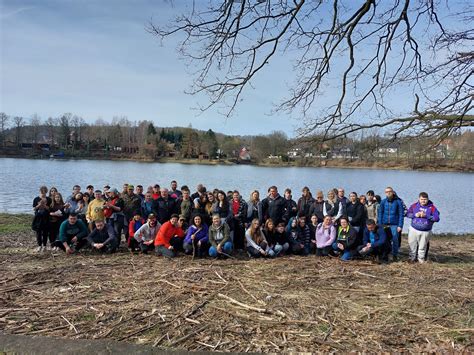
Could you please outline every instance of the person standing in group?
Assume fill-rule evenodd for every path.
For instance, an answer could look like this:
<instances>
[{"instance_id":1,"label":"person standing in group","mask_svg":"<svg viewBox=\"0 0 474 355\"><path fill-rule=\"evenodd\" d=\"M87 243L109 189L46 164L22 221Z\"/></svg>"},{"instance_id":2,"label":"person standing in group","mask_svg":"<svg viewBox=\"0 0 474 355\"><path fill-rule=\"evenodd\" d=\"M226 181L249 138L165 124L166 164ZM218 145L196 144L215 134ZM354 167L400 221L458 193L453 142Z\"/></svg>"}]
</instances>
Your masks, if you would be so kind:
<instances>
[{"instance_id":1,"label":"person standing in group","mask_svg":"<svg viewBox=\"0 0 474 355\"><path fill-rule=\"evenodd\" d=\"M143 218L148 219L148 216L153 213L154 203L154 201L152 197L152 193L150 192L146 192L145 195L145 197L141 204L141 216L142 214Z\"/></svg>"},{"instance_id":2,"label":"person standing in group","mask_svg":"<svg viewBox=\"0 0 474 355\"><path fill-rule=\"evenodd\" d=\"M250 225L251 221L255 218L259 220L260 224L262 224L263 220L262 203L260 199L260 195L258 191L254 190L251 194L248 202L247 203L248 209L247 207L246 225Z\"/></svg>"},{"instance_id":3,"label":"person standing in group","mask_svg":"<svg viewBox=\"0 0 474 355\"><path fill-rule=\"evenodd\" d=\"M34 198L32 205L33 205L34 217L32 224L32 228L36 233L37 244L38 246L36 251L40 252L47 249L47 245L49 229L49 214L50 208L52 201L48 196L47 198L48 188L45 186L41 186L39 190L39 195Z\"/></svg>"},{"instance_id":4,"label":"person standing in group","mask_svg":"<svg viewBox=\"0 0 474 355\"><path fill-rule=\"evenodd\" d=\"M213 206L213 215L217 214L221 217L221 222L229 224L232 220L232 212L229 201L228 200L225 192L221 190L220 189L217 193L217 199Z\"/></svg>"},{"instance_id":5,"label":"person standing in group","mask_svg":"<svg viewBox=\"0 0 474 355\"><path fill-rule=\"evenodd\" d=\"M123 212L124 206L124 201L120 196L116 188L111 188L108 192L109 197L105 205L104 215L107 223L113 226L116 238L117 238L118 245L120 247L122 231L125 235L125 216Z\"/></svg>"},{"instance_id":6,"label":"person standing in group","mask_svg":"<svg viewBox=\"0 0 474 355\"><path fill-rule=\"evenodd\" d=\"M176 180L172 180L174 181L171 181L170 188L171 188L169 192L170 196L175 199L177 200L181 198L182 194L182 191L178 190L178 184Z\"/></svg>"},{"instance_id":7,"label":"person standing in group","mask_svg":"<svg viewBox=\"0 0 474 355\"><path fill-rule=\"evenodd\" d=\"M141 212L141 200L134 192L134 186L130 184L126 184L123 186L127 185L127 193L122 196L123 201L124 203L123 212L125 216L124 223L125 241L128 243L130 237L129 232L129 228L128 230L129 223L136 214Z\"/></svg>"},{"instance_id":8,"label":"person standing in group","mask_svg":"<svg viewBox=\"0 0 474 355\"><path fill-rule=\"evenodd\" d=\"M324 217L329 215L332 219L333 224L338 224L339 220L343 215L343 209L342 202L336 197L336 193L332 190L329 190L327 194L327 199L324 203L323 209L323 213Z\"/></svg>"},{"instance_id":9,"label":"person standing in group","mask_svg":"<svg viewBox=\"0 0 474 355\"><path fill-rule=\"evenodd\" d=\"M276 186L271 186L269 189L269 193L267 197L262 200L262 210L265 221L270 217L276 225L281 222L288 223L288 216L286 213L286 203L284 198L279 194Z\"/></svg>"},{"instance_id":10,"label":"person standing in group","mask_svg":"<svg viewBox=\"0 0 474 355\"><path fill-rule=\"evenodd\" d=\"M97 189L94 193L94 199L89 203L86 214L86 219L88 223L89 233L94 229L94 220L104 220L105 216L104 213L105 205L105 201L102 197L102 191Z\"/></svg>"},{"instance_id":11,"label":"person standing in group","mask_svg":"<svg viewBox=\"0 0 474 355\"><path fill-rule=\"evenodd\" d=\"M137 185L135 189L135 193L140 199L142 203L144 201L145 197L144 192L143 194L144 189L142 185Z\"/></svg>"},{"instance_id":12,"label":"person standing in group","mask_svg":"<svg viewBox=\"0 0 474 355\"><path fill-rule=\"evenodd\" d=\"M358 233L362 234L363 229L365 222L364 217L365 219L365 210L364 206L360 202L356 192L351 192L349 196L349 201L346 206L346 211L350 224L356 231Z\"/></svg>"},{"instance_id":13,"label":"person standing in group","mask_svg":"<svg viewBox=\"0 0 474 355\"><path fill-rule=\"evenodd\" d=\"M338 188L337 191L337 196L338 200L342 203L343 206L345 206L347 205L349 201L347 197L345 197L345 190L342 188Z\"/></svg>"},{"instance_id":14,"label":"person standing in group","mask_svg":"<svg viewBox=\"0 0 474 355\"><path fill-rule=\"evenodd\" d=\"M407 213L407 217L412 219L408 234L409 254L410 262L415 262L424 263L427 259L427 255L430 236L431 238L433 224L440 221L440 213L429 198L427 192L420 192L418 201L410 206Z\"/></svg>"},{"instance_id":15,"label":"person standing in group","mask_svg":"<svg viewBox=\"0 0 474 355\"><path fill-rule=\"evenodd\" d=\"M404 222L404 208L401 199L396 195L391 187L387 187L385 190L386 198L381 201L378 213L378 224L383 226L386 232L390 233L389 238L391 242L393 261L398 261L398 255L400 243L399 235L402 231Z\"/></svg>"},{"instance_id":16,"label":"person standing in group","mask_svg":"<svg viewBox=\"0 0 474 355\"><path fill-rule=\"evenodd\" d=\"M159 222L162 224L169 220L172 214L177 214L178 212L177 204L176 200L169 195L169 191L167 188L163 188L160 190L161 196L155 201L154 212L157 216Z\"/></svg>"},{"instance_id":17,"label":"person standing in group","mask_svg":"<svg viewBox=\"0 0 474 355\"><path fill-rule=\"evenodd\" d=\"M314 214L318 217L318 221L323 221L324 217L324 212L323 214L324 208L324 195L322 191L318 190L316 194L316 198L314 200L312 205L310 206L309 211L310 216Z\"/></svg>"},{"instance_id":18,"label":"person standing in group","mask_svg":"<svg viewBox=\"0 0 474 355\"><path fill-rule=\"evenodd\" d=\"M242 198L237 190L233 190L233 197L231 202L233 222L234 240L233 239L235 249L239 250L243 250L245 247L244 239L245 231L245 227L244 223L247 216L247 204Z\"/></svg>"},{"instance_id":19,"label":"person standing in group","mask_svg":"<svg viewBox=\"0 0 474 355\"><path fill-rule=\"evenodd\" d=\"M375 221L378 221L378 216L379 204L376 198L375 199L375 194L373 190L370 190L366 192L367 199L366 203L367 219L371 219Z\"/></svg>"},{"instance_id":20,"label":"person standing in group","mask_svg":"<svg viewBox=\"0 0 474 355\"><path fill-rule=\"evenodd\" d=\"M48 232L50 244L54 251L58 249L55 245L55 242L57 239L59 233L59 229L61 224L64 220L66 218L64 210L64 202L62 196L59 192L56 192L50 207L49 214L49 234Z\"/></svg>"},{"instance_id":21,"label":"person standing in group","mask_svg":"<svg viewBox=\"0 0 474 355\"><path fill-rule=\"evenodd\" d=\"M188 224L190 221L194 205L193 202L190 197L190 193L189 189L183 189L181 190L182 194L181 196L177 201L177 208L179 212L179 215L183 217Z\"/></svg>"},{"instance_id":22,"label":"person standing in group","mask_svg":"<svg viewBox=\"0 0 474 355\"><path fill-rule=\"evenodd\" d=\"M160 190L160 186L159 184L155 184L153 187L153 189L152 196L153 200L157 200L161 195Z\"/></svg>"},{"instance_id":23,"label":"person standing in group","mask_svg":"<svg viewBox=\"0 0 474 355\"><path fill-rule=\"evenodd\" d=\"M292 199L292 191L290 188L286 188L284 192L285 209L285 213L288 219L294 217L296 217L298 213L298 210L296 202Z\"/></svg>"},{"instance_id":24,"label":"person standing in group","mask_svg":"<svg viewBox=\"0 0 474 355\"><path fill-rule=\"evenodd\" d=\"M86 187L86 191L89 195L91 197L90 200L91 201L93 200L95 196L94 193L94 189L93 185L89 185Z\"/></svg>"},{"instance_id":25,"label":"person standing in group","mask_svg":"<svg viewBox=\"0 0 474 355\"><path fill-rule=\"evenodd\" d=\"M302 196L298 199L297 206L297 213L298 215L302 213L306 216L306 219L308 222L311 216L310 210L313 205L314 205L315 199L313 198L309 188L306 185L302 190Z\"/></svg>"}]
</instances>

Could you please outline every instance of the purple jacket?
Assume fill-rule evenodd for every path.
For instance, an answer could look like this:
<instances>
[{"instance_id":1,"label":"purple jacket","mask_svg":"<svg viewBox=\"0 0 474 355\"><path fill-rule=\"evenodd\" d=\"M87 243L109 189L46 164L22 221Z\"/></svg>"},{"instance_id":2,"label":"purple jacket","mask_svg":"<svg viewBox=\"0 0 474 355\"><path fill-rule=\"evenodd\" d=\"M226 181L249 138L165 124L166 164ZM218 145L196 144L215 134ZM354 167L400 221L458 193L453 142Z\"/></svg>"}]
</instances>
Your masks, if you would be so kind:
<instances>
[{"instance_id":1,"label":"purple jacket","mask_svg":"<svg viewBox=\"0 0 474 355\"><path fill-rule=\"evenodd\" d=\"M208 241L208 227L205 223L201 225L201 231L197 232L195 237L197 241L201 241L201 243L207 243ZM185 243L192 244L192 241L191 236L197 231L197 227L193 225L191 225L188 230L185 237L184 242Z\"/></svg>"},{"instance_id":2,"label":"purple jacket","mask_svg":"<svg viewBox=\"0 0 474 355\"><path fill-rule=\"evenodd\" d=\"M316 231L316 242L317 248L323 248L329 246L335 241L336 237L336 227L332 224L329 229L325 229L322 222L317 226Z\"/></svg>"},{"instance_id":3,"label":"purple jacket","mask_svg":"<svg viewBox=\"0 0 474 355\"><path fill-rule=\"evenodd\" d=\"M411 226L415 229L419 231L430 231L432 228L434 222L439 222L440 218L439 217L439 212L432 202L429 200L427 206L421 206L419 202L415 203L411 205L407 212L407 217L412 219ZM426 216L424 217L415 217L416 214L421 211L425 212Z\"/></svg>"}]
</instances>

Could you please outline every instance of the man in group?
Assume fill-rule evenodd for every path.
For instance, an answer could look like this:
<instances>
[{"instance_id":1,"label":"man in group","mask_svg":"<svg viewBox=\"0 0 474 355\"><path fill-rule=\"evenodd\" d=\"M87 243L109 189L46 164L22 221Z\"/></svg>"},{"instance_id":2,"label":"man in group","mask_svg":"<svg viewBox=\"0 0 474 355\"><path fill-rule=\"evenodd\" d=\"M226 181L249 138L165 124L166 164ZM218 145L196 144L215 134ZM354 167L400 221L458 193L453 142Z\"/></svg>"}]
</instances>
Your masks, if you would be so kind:
<instances>
[{"instance_id":1,"label":"man in group","mask_svg":"<svg viewBox=\"0 0 474 355\"><path fill-rule=\"evenodd\" d=\"M183 248L184 232L178 222L179 217L177 214L173 214L169 221L165 222L160 228L154 242L156 254L160 256L160 255L168 258L172 258L176 256L178 251L181 251Z\"/></svg>"},{"instance_id":2,"label":"man in group","mask_svg":"<svg viewBox=\"0 0 474 355\"><path fill-rule=\"evenodd\" d=\"M376 198L375 199L375 194L373 190L369 190L366 194L367 198L366 208L367 212L367 218L376 221L378 220L378 214L379 204Z\"/></svg>"},{"instance_id":3,"label":"man in group","mask_svg":"<svg viewBox=\"0 0 474 355\"><path fill-rule=\"evenodd\" d=\"M105 205L105 201L102 197L102 193L101 190L96 190L94 193L94 199L89 202L86 214L86 219L88 223L88 227L90 232L94 229L94 221L99 220L104 220L105 216L104 213Z\"/></svg>"},{"instance_id":4,"label":"man in group","mask_svg":"<svg viewBox=\"0 0 474 355\"><path fill-rule=\"evenodd\" d=\"M136 194L141 200L143 202L145 198L145 194L144 196L143 191L144 190L142 185L137 185L135 191Z\"/></svg>"},{"instance_id":5,"label":"man in group","mask_svg":"<svg viewBox=\"0 0 474 355\"><path fill-rule=\"evenodd\" d=\"M160 191L160 185L158 184L156 184L153 186L152 195L153 200L156 200L161 196Z\"/></svg>"},{"instance_id":6,"label":"man in group","mask_svg":"<svg viewBox=\"0 0 474 355\"><path fill-rule=\"evenodd\" d=\"M191 200L194 201L195 199L200 197L201 195L206 193L206 187L202 184L198 184L196 190L196 192L191 195Z\"/></svg>"},{"instance_id":7,"label":"man in group","mask_svg":"<svg viewBox=\"0 0 474 355\"><path fill-rule=\"evenodd\" d=\"M149 252L154 250L154 242L160 228L161 224L157 222L156 216L153 213L148 215L147 222L144 224L135 232L134 237L138 243L140 249L143 254L147 254Z\"/></svg>"},{"instance_id":8,"label":"man in group","mask_svg":"<svg viewBox=\"0 0 474 355\"><path fill-rule=\"evenodd\" d=\"M63 250L68 254L73 254L81 248L87 243L86 238L88 233L87 228L84 223L80 220L78 220L77 214L73 212L69 214L69 216L60 226L58 239L55 244L58 247Z\"/></svg>"},{"instance_id":9,"label":"man in group","mask_svg":"<svg viewBox=\"0 0 474 355\"><path fill-rule=\"evenodd\" d=\"M181 198L177 200L177 206L179 213L179 215L184 217L185 221L190 221L192 211L193 207L193 202L190 197L190 193L189 189L186 188L181 190L182 194Z\"/></svg>"},{"instance_id":10,"label":"man in group","mask_svg":"<svg viewBox=\"0 0 474 355\"><path fill-rule=\"evenodd\" d=\"M175 199L177 200L180 198L181 198L182 193L178 188L177 189L178 185L177 181L173 180L170 185L171 186L171 190L169 192L170 196Z\"/></svg>"},{"instance_id":11,"label":"man in group","mask_svg":"<svg viewBox=\"0 0 474 355\"><path fill-rule=\"evenodd\" d=\"M94 221L95 229L88 235L86 239L90 247L94 250L104 253L109 254L115 252L118 246L118 242L112 225L106 225L103 219L99 219Z\"/></svg>"},{"instance_id":12,"label":"man in group","mask_svg":"<svg viewBox=\"0 0 474 355\"><path fill-rule=\"evenodd\" d=\"M302 196L298 199L297 206L297 212L299 216L302 212L306 217L306 221L310 220L311 213L310 215L310 210L315 201L311 194L310 190L306 185L302 190Z\"/></svg>"},{"instance_id":13,"label":"man in group","mask_svg":"<svg viewBox=\"0 0 474 355\"><path fill-rule=\"evenodd\" d=\"M161 196L155 202L153 209L155 214L157 215L158 221L162 224L169 220L171 215L178 213L177 204L176 200L169 195L169 191L167 188L163 188L160 190Z\"/></svg>"},{"instance_id":14,"label":"man in group","mask_svg":"<svg viewBox=\"0 0 474 355\"><path fill-rule=\"evenodd\" d=\"M393 261L398 261L398 255L400 244L399 234L402 232L404 220L404 209L403 204L398 196L396 196L392 188L388 186L385 190L386 198L381 201L378 213L378 224L383 226L387 234L390 233L389 238L391 242L391 250L393 258Z\"/></svg>"},{"instance_id":15,"label":"man in group","mask_svg":"<svg viewBox=\"0 0 474 355\"><path fill-rule=\"evenodd\" d=\"M266 198L262 200L262 210L264 217L265 221L270 218L271 218L275 225L282 222L287 223L288 219L287 215L285 213L286 204L284 198L279 194L276 186L271 186L269 189L269 194Z\"/></svg>"},{"instance_id":16,"label":"man in group","mask_svg":"<svg viewBox=\"0 0 474 355\"><path fill-rule=\"evenodd\" d=\"M407 217L412 220L409 230L408 236L409 252L410 262L415 262L424 263L427 259L427 254L432 228L434 223L435 223L440 221L439 212L432 202L430 201L426 192L420 192L418 201L409 207L407 214Z\"/></svg>"},{"instance_id":17,"label":"man in group","mask_svg":"<svg viewBox=\"0 0 474 355\"><path fill-rule=\"evenodd\" d=\"M292 199L292 191L290 188L286 188L284 192L285 209L285 213L288 219L288 220L293 217L296 217L297 215L298 210L296 202Z\"/></svg>"},{"instance_id":18,"label":"man in group","mask_svg":"<svg viewBox=\"0 0 474 355\"><path fill-rule=\"evenodd\" d=\"M93 185L88 185L86 188L86 192L89 194L90 198L89 202L93 200L95 197L94 193L94 189Z\"/></svg>"},{"instance_id":19,"label":"man in group","mask_svg":"<svg viewBox=\"0 0 474 355\"><path fill-rule=\"evenodd\" d=\"M349 201L345 195L345 190L342 188L338 188L337 192L337 196L340 201L341 201L343 206L346 206Z\"/></svg>"},{"instance_id":20,"label":"man in group","mask_svg":"<svg viewBox=\"0 0 474 355\"><path fill-rule=\"evenodd\" d=\"M358 246L357 249L360 255L363 256L373 255L377 257L377 261L380 263L386 263L388 260L388 254L390 251L390 246L388 242L386 234L383 227L377 225L373 219L368 219L364 230L363 237L363 241L362 245Z\"/></svg>"},{"instance_id":21,"label":"man in group","mask_svg":"<svg viewBox=\"0 0 474 355\"><path fill-rule=\"evenodd\" d=\"M74 185L73 187L73 191L71 195L67 197L67 198L65 202L71 206L68 208L74 207L75 210L75 206L72 204L77 205L77 203L75 199L76 195L81 192L81 187L78 185Z\"/></svg>"},{"instance_id":22,"label":"man in group","mask_svg":"<svg viewBox=\"0 0 474 355\"><path fill-rule=\"evenodd\" d=\"M126 226L125 231L126 241L128 244L128 239L134 236L129 236L129 232L128 227L129 221L137 214L141 214L141 199L134 192L134 186L130 184L126 184L123 186L127 185L127 193L122 196L123 202L124 203L123 212L125 216L124 225Z\"/></svg>"},{"instance_id":23,"label":"man in group","mask_svg":"<svg viewBox=\"0 0 474 355\"><path fill-rule=\"evenodd\" d=\"M116 188L112 188L107 191L108 197L105 205L104 214L107 223L113 226L118 245L120 246L122 231L125 235L127 228L125 222L125 216L123 211L124 207L124 202Z\"/></svg>"}]
</instances>

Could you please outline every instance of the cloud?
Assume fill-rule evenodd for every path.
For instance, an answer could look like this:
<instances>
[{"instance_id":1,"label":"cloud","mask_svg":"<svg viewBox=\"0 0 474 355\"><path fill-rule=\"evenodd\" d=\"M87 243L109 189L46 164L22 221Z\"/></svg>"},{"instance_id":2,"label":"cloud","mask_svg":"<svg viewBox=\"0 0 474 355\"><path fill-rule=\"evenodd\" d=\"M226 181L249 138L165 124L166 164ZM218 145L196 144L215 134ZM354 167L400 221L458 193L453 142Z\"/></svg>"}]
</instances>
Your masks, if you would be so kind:
<instances>
[{"instance_id":1,"label":"cloud","mask_svg":"<svg viewBox=\"0 0 474 355\"><path fill-rule=\"evenodd\" d=\"M30 6L26 7L20 7L16 9L11 10L8 12L1 14L0 13L0 17L2 20L7 19L13 17L18 14L36 8L35 6Z\"/></svg>"}]
</instances>

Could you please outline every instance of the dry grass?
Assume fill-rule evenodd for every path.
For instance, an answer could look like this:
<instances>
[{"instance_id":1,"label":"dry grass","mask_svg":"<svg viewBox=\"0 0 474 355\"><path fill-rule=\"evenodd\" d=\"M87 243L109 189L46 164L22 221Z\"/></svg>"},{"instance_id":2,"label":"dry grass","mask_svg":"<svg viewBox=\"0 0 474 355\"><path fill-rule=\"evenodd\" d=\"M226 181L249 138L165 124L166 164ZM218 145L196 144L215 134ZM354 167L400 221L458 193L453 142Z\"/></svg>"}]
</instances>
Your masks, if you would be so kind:
<instances>
[{"instance_id":1,"label":"dry grass","mask_svg":"<svg viewBox=\"0 0 474 355\"><path fill-rule=\"evenodd\" d=\"M39 255L28 250L35 244L31 232L0 234L0 263L2 272L0 278L0 328L4 333L57 336L72 338L106 338L130 342L151 344L158 347L197 350L274 352L281 351L450 351L473 352L473 312L474 248L472 236L433 239L431 250L432 263L414 266L404 262L382 266L366 261L345 263L332 259L288 257L271 260L192 260L188 257L181 257L171 261L153 256L132 255L125 253L108 256L86 254L67 257L62 254L46 253Z\"/></svg>"}]
</instances>

